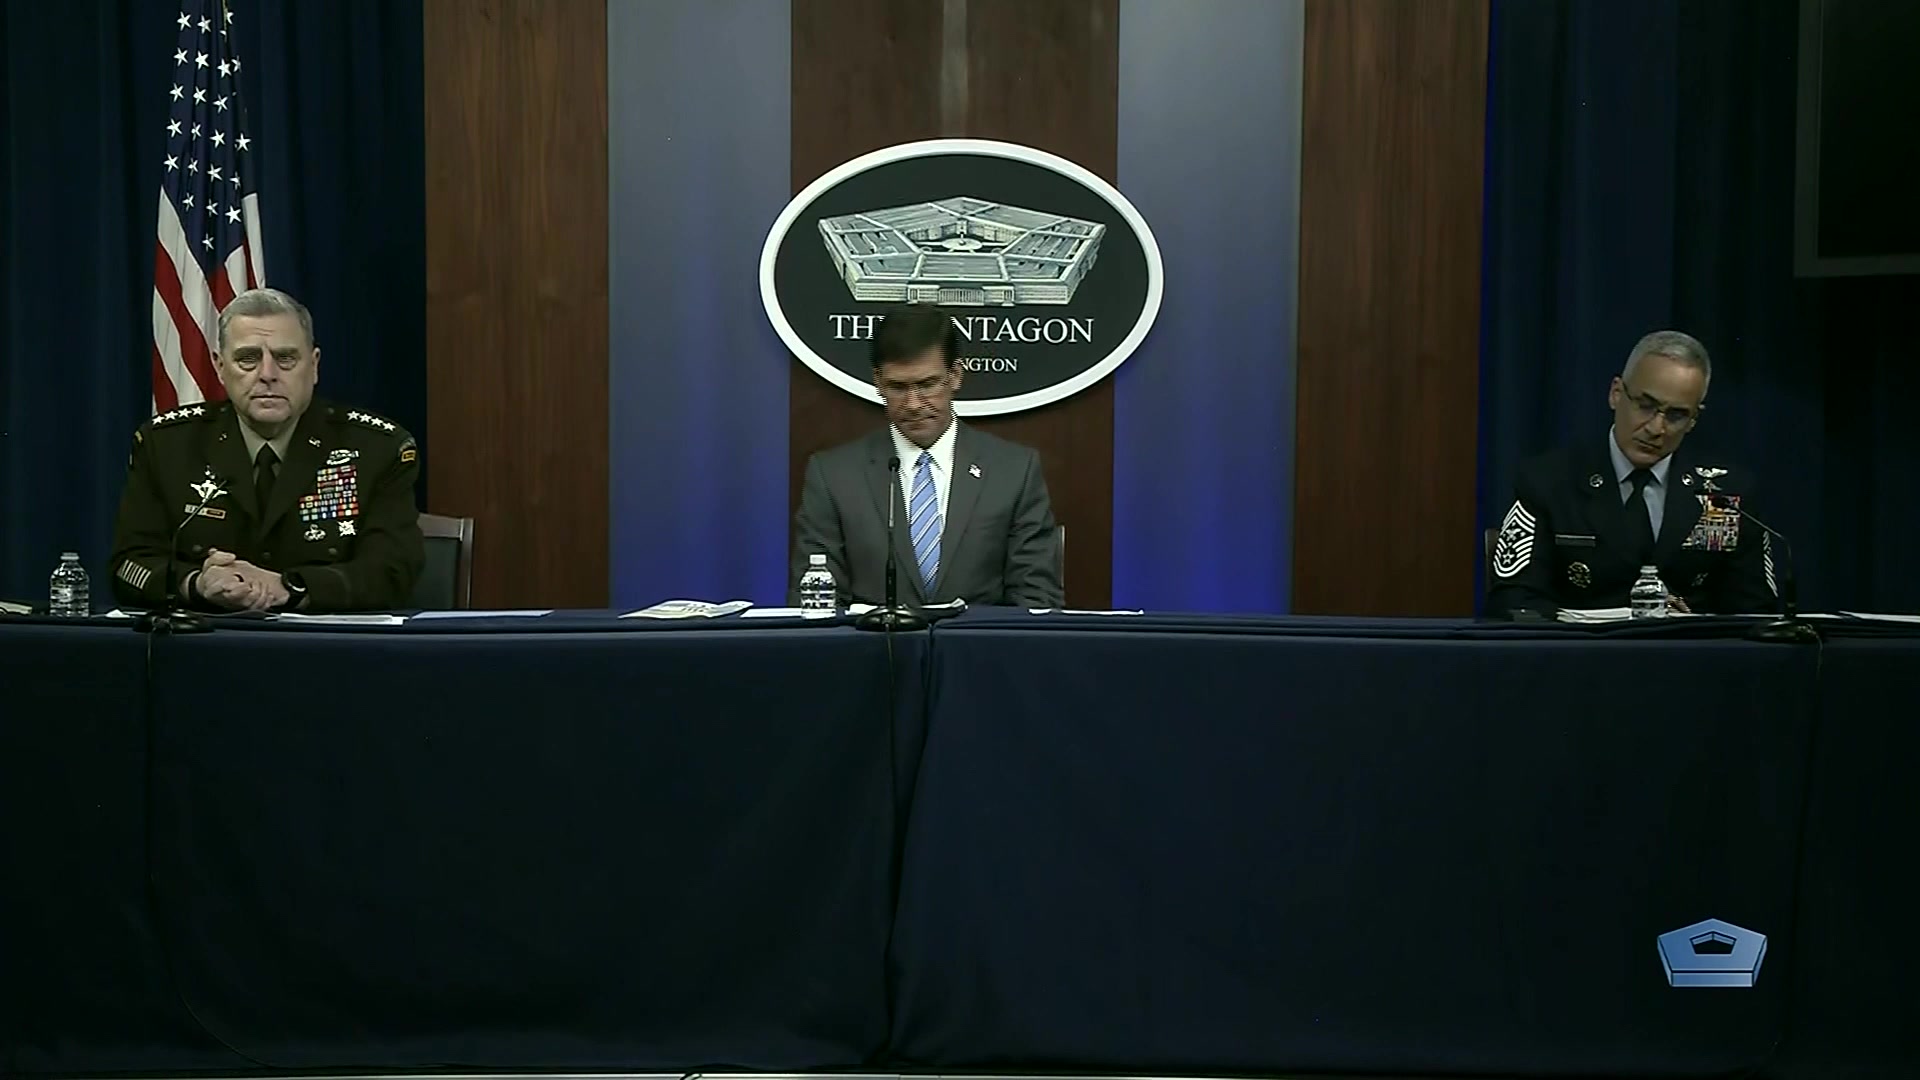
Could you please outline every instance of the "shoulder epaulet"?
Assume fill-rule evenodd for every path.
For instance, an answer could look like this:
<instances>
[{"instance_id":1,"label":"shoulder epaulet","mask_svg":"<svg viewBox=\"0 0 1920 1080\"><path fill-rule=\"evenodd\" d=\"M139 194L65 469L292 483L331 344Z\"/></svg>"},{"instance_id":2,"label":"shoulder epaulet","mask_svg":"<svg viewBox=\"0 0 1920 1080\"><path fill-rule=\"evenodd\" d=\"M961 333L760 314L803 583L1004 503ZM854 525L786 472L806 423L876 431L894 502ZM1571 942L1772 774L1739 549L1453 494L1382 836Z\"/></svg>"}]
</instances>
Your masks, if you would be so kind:
<instances>
[{"instance_id":1,"label":"shoulder epaulet","mask_svg":"<svg viewBox=\"0 0 1920 1080\"><path fill-rule=\"evenodd\" d=\"M336 415L348 422L364 426L371 429L391 434L398 430L398 426L395 422L373 413L363 410L336 410Z\"/></svg>"},{"instance_id":2,"label":"shoulder epaulet","mask_svg":"<svg viewBox=\"0 0 1920 1080\"><path fill-rule=\"evenodd\" d=\"M202 403L181 406L163 413L158 414L151 418L147 426L151 428L157 428L193 419L203 418L209 414L210 408Z\"/></svg>"}]
</instances>

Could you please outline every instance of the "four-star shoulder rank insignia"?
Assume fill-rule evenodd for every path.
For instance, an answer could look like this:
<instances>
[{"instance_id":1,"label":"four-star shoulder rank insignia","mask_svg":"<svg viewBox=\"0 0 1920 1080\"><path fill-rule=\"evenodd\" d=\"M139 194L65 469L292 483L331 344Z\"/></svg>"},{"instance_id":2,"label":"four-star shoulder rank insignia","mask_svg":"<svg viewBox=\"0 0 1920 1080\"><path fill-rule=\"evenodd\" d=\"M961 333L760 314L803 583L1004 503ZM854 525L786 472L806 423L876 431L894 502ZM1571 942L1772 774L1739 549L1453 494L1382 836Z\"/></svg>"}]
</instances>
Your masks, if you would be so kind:
<instances>
[{"instance_id":1,"label":"four-star shoulder rank insignia","mask_svg":"<svg viewBox=\"0 0 1920 1080\"><path fill-rule=\"evenodd\" d=\"M157 415L152 418L151 425L156 426L176 422L181 420L203 416L206 411L203 405L193 404L179 407Z\"/></svg>"},{"instance_id":2,"label":"four-star shoulder rank insignia","mask_svg":"<svg viewBox=\"0 0 1920 1080\"><path fill-rule=\"evenodd\" d=\"M351 410L346 414L349 421L357 422L387 432L393 432L396 427L394 423L376 415L358 410Z\"/></svg>"}]
</instances>

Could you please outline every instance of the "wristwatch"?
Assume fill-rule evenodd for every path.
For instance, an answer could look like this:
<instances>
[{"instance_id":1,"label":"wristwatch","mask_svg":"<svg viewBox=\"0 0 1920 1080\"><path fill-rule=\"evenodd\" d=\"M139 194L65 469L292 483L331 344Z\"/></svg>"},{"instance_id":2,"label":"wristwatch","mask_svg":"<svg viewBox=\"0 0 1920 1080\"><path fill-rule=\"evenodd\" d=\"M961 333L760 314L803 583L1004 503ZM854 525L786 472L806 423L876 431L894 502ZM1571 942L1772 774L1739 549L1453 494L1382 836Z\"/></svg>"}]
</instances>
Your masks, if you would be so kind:
<instances>
[{"instance_id":1,"label":"wristwatch","mask_svg":"<svg viewBox=\"0 0 1920 1080\"><path fill-rule=\"evenodd\" d=\"M297 570L281 574L283 586L289 594L286 603L282 605L282 610L292 610L297 609L307 596L308 590L303 577Z\"/></svg>"}]
</instances>

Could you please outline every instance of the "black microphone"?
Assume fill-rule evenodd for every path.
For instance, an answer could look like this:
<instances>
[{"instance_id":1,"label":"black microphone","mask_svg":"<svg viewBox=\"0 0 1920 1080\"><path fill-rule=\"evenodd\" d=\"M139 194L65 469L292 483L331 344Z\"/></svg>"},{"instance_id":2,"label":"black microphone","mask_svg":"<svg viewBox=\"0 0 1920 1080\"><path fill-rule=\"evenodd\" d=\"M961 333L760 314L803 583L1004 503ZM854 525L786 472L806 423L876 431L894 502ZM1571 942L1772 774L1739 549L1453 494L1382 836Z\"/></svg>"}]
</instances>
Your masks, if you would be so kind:
<instances>
[{"instance_id":1,"label":"black microphone","mask_svg":"<svg viewBox=\"0 0 1920 1080\"><path fill-rule=\"evenodd\" d=\"M897 560L894 542L895 520L895 505L900 499L898 474L901 460L896 455L890 455L888 462L886 551L883 606L869 611L858 618L855 623L856 629L886 632L916 630L926 627L926 621L916 614L899 607L897 589Z\"/></svg>"},{"instance_id":2,"label":"black microphone","mask_svg":"<svg viewBox=\"0 0 1920 1080\"><path fill-rule=\"evenodd\" d=\"M163 603L159 610L146 613L136 620L135 629L140 632L159 633L197 633L212 630L211 625L199 614L176 606L180 601L179 591L171 577L176 565L180 538L186 526L199 516L215 497L228 493L224 481L212 477L212 486L198 504L192 507L170 536L163 580Z\"/></svg>"},{"instance_id":3,"label":"black microphone","mask_svg":"<svg viewBox=\"0 0 1920 1080\"><path fill-rule=\"evenodd\" d=\"M1749 634L1754 640L1787 643L1806 643L1818 640L1817 630L1797 613L1797 584L1794 573L1791 544L1786 536L1751 514L1736 503L1729 503L1723 496L1709 496L1715 505L1734 511L1772 538L1779 539L1785 557L1780 564L1776 582L1780 605L1780 618L1757 627Z\"/></svg>"},{"instance_id":4,"label":"black microphone","mask_svg":"<svg viewBox=\"0 0 1920 1080\"><path fill-rule=\"evenodd\" d=\"M893 535L896 525L895 518L900 460L897 455L891 455L888 460L887 539L886 549L887 553L884 575L884 604L889 610L897 606L897 561Z\"/></svg>"}]
</instances>

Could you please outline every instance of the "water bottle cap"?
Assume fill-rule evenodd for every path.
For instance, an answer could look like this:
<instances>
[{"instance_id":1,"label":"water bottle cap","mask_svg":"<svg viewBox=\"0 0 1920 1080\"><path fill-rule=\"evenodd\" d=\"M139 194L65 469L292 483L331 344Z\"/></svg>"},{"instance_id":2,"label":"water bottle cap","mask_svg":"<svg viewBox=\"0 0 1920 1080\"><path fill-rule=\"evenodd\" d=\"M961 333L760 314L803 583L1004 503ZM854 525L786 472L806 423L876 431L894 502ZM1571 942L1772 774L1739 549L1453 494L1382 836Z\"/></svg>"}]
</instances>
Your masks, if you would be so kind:
<instances>
[{"instance_id":1,"label":"water bottle cap","mask_svg":"<svg viewBox=\"0 0 1920 1080\"><path fill-rule=\"evenodd\" d=\"M63 552L61 556L63 561L78 561L79 557L76 552Z\"/></svg>"},{"instance_id":2,"label":"water bottle cap","mask_svg":"<svg viewBox=\"0 0 1920 1080\"><path fill-rule=\"evenodd\" d=\"M1646 575L1657 574L1657 567L1650 565L1645 565L1640 568L1640 573Z\"/></svg>"},{"instance_id":3,"label":"water bottle cap","mask_svg":"<svg viewBox=\"0 0 1920 1080\"><path fill-rule=\"evenodd\" d=\"M816 553L809 556L809 566L825 566L827 561L824 553Z\"/></svg>"}]
</instances>

